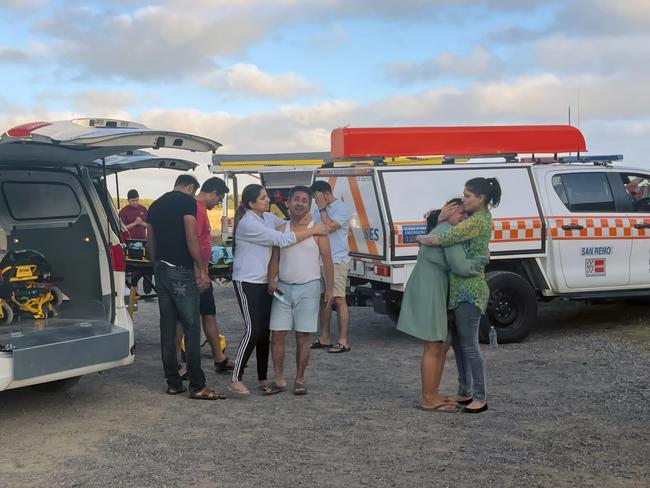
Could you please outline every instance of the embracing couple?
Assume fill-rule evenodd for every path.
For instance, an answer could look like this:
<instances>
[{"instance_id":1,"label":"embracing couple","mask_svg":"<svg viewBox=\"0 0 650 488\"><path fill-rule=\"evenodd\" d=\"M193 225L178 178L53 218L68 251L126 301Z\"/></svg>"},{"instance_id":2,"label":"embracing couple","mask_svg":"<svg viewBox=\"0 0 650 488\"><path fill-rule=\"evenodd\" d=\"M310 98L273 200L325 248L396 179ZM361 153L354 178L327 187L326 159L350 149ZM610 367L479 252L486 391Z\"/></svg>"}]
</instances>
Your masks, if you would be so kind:
<instances>
[{"instance_id":1,"label":"embracing couple","mask_svg":"<svg viewBox=\"0 0 650 488\"><path fill-rule=\"evenodd\" d=\"M457 412L468 413L479 413L488 410L486 393L484 361L478 343L479 324L487 306L489 292L484 273L484 267L489 261L489 244L492 228L490 209L498 205L501 197L501 188L496 178L474 178L466 182L462 199L452 199L440 210L433 210L427 217L427 234L416 237L420 247L416 265L410 277L404 294L397 329L425 341L421 364L422 390L420 408L427 411ZM455 395L447 398L438 392L447 352L451 344L454 351L458 372L458 389ZM454 327L448 327L448 310L453 311Z\"/></svg>"}]
</instances>

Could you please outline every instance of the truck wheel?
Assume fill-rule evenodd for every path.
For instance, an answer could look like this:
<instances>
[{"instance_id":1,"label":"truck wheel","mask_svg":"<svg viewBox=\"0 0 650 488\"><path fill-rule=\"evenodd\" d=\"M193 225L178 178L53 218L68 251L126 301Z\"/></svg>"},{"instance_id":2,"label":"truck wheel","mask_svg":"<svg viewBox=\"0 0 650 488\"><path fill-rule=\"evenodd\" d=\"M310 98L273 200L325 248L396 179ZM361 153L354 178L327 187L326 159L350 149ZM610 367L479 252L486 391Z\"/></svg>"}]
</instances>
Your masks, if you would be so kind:
<instances>
[{"instance_id":1,"label":"truck wheel","mask_svg":"<svg viewBox=\"0 0 650 488\"><path fill-rule=\"evenodd\" d=\"M3 301L2 301L1 305L3 314L2 318L0 320L0 325L8 325L12 323L14 316L13 310L10 305Z\"/></svg>"},{"instance_id":2,"label":"truck wheel","mask_svg":"<svg viewBox=\"0 0 650 488\"><path fill-rule=\"evenodd\" d=\"M81 376L77 376L60 380L34 385L32 387L33 389L42 393L54 393L66 391L76 385L80 381Z\"/></svg>"},{"instance_id":3,"label":"truck wheel","mask_svg":"<svg viewBox=\"0 0 650 488\"><path fill-rule=\"evenodd\" d=\"M498 342L503 343L519 342L527 337L536 321L537 311L537 299L536 294L530 283L524 278L516 273L505 271L495 271L486 273L486 281L490 290L490 297L485 316L481 320L479 336L482 342L487 342L490 326L494 326L497 332Z\"/></svg>"}]
</instances>

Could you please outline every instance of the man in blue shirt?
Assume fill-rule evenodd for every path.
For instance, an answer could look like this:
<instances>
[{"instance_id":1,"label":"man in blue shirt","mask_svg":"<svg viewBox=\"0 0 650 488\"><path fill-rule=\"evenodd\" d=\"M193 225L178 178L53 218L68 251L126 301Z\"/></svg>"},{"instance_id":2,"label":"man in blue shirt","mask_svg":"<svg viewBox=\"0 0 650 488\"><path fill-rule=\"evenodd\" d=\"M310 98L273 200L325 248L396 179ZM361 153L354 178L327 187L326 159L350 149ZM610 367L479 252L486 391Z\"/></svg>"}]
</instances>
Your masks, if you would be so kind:
<instances>
[{"instance_id":1,"label":"man in blue shirt","mask_svg":"<svg viewBox=\"0 0 650 488\"><path fill-rule=\"evenodd\" d=\"M348 335L349 321L349 313L346 298L346 290L350 259L349 253L348 234L352 212L348 206L341 200L334 197L330 184L325 181L320 180L312 183L311 190L317 208L313 211L312 216L315 223L321 222L329 227L329 235L332 258L334 265L334 275L333 298L338 318L339 338L336 344L332 345L330 337L330 322L333 309L321 300L319 319L321 331L319 339L311 345L312 349L328 348L330 353L341 353L350 351Z\"/></svg>"}]
</instances>

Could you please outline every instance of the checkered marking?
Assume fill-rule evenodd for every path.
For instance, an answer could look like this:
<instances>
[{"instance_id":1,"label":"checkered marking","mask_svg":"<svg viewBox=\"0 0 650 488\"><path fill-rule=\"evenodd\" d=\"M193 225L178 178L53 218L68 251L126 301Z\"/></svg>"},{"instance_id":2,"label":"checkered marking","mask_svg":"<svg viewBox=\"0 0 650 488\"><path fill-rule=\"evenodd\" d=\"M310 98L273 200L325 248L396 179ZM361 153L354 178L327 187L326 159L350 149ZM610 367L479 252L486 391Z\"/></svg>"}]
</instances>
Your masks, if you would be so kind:
<instances>
[{"instance_id":1,"label":"checkered marking","mask_svg":"<svg viewBox=\"0 0 650 488\"><path fill-rule=\"evenodd\" d=\"M650 229L638 229L634 227L637 223L650 224L650 218L636 217L596 217L548 217L548 226L550 230L551 238L555 240L576 240L593 239L612 240L617 239L650 238ZM582 229L570 229L566 230L562 228L569 225L582 226Z\"/></svg>"},{"instance_id":2,"label":"checkered marking","mask_svg":"<svg viewBox=\"0 0 650 488\"><path fill-rule=\"evenodd\" d=\"M493 228L491 242L538 241L542 239L542 222L540 218L530 217L532 218L508 219L494 219L492 224Z\"/></svg>"}]
</instances>

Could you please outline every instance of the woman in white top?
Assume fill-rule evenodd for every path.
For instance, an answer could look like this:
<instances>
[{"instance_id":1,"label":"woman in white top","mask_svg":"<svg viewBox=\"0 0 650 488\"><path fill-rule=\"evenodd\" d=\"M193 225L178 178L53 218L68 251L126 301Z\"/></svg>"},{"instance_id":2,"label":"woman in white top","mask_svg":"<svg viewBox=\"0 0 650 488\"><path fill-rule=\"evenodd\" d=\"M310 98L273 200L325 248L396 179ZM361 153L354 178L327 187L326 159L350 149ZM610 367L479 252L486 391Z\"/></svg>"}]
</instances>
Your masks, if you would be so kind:
<instances>
[{"instance_id":1,"label":"woman in white top","mask_svg":"<svg viewBox=\"0 0 650 488\"><path fill-rule=\"evenodd\" d=\"M269 352L269 325L272 297L268 292L268 267L274 245L281 248L287 247L315 235L324 235L329 232L324 224L315 224L310 228L296 232L275 230L278 226L287 223L268 211L270 200L265 189L261 185L253 184L244 188L240 204L235 215L234 230L234 245L233 282L246 327L245 332L237 352L230 391L243 395L250 395L249 391L242 382L243 371L253 350L256 350L258 380L263 391L269 390L267 376Z\"/></svg>"}]
</instances>

